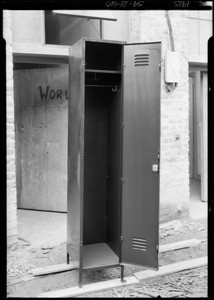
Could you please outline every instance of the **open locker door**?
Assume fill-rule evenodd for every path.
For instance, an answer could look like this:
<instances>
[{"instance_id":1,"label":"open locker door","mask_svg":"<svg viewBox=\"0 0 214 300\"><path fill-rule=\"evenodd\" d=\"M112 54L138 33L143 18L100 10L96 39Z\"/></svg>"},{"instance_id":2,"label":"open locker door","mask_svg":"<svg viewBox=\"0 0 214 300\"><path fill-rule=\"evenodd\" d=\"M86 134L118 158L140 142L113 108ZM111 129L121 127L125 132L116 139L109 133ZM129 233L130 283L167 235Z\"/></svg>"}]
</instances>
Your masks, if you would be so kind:
<instances>
[{"instance_id":1,"label":"open locker door","mask_svg":"<svg viewBox=\"0 0 214 300\"><path fill-rule=\"evenodd\" d=\"M128 44L124 45L124 67L123 86L124 90L123 95L124 99L123 110L123 136L122 179L122 203L121 232L122 236L121 249L121 263L142 266L147 268L158 269L159 218L159 169L160 131L160 75L161 43L148 43L144 44Z\"/></svg>"},{"instance_id":2,"label":"open locker door","mask_svg":"<svg viewBox=\"0 0 214 300\"><path fill-rule=\"evenodd\" d=\"M84 72L84 45L82 40L79 40L74 46L70 48L69 59L69 93L70 99L68 107L68 170L67 193L67 251L72 261L76 261L79 262L79 268L82 268L81 254L82 248L82 244L81 244L83 232L82 220L83 212L83 174L84 162L83 160L84 144Z\"/></svg>"}]
</instances>

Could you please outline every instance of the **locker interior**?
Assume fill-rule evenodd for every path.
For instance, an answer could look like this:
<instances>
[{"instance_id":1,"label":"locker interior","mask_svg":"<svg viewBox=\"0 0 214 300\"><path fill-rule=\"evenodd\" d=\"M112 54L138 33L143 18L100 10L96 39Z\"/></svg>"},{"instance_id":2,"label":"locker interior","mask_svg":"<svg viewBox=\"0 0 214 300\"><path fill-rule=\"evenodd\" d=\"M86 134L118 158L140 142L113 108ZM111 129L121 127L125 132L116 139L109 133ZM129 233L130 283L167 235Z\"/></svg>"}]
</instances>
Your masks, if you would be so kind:
<instances>
[{"instance_id":1,"label":"locker interior","mask_svg":"<svg viewBox=\"0 0 214 300\"><path fill-rule=\"evenodd\" d=\"M83 269L89 268L119 264L120 249L119 245L120 237L120 192L121 170L121 117L122 111L121 84L121 66L122 46L117 44L106 44L86 41L85 58L85 99L84 148L84 181L83 208L83 248L82 265Z\"/></svg>"}]
</instances>

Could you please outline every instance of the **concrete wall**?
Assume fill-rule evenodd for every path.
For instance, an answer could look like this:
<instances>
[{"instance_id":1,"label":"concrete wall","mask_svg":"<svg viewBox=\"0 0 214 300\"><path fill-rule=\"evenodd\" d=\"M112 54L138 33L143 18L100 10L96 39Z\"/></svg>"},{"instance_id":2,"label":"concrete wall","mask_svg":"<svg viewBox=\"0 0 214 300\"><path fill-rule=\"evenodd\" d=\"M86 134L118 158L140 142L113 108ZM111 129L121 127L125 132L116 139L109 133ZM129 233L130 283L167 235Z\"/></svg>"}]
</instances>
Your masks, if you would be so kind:
<instances>
[{"instance_id":1,"label":"concrete wall","mask_svg":"<svg viewBox=\"0 0 214 300\"><path fill-rule=\"evenodd\" d=\"M125 41L125 42L129 40L129 11L119 11L115 10L111 12L116 19L117 17L117 21L102 21L103 27L103 38L106 39L121 41Z\"/></svg>"},{"instance_id":2,"label":"concrete wall","mask_svg":"<svg viewBox=\"0 0 214 300\"><path fill-rule=\"evenodd\" d=\"M207 44L208 40L212 35L212 10L208 11L188 11L188 52L189 54L200 55L207 55Z\"/></svg>"},{"instance_id":3,"label":"concrete wall","mask_svg":"<svg viewBox=\"0 0 214 300\"><path fill-rule=\"evenodd\" d=\"M40 10L13 10L12 13L12 26L13 30L12 34L13 42L22 43L35 43L33 44L40 43L45 43L45 30L44 19L44 11Z\"/></svg>"},{"instance_id":4,"label":"concrete wall","mask_svg":"<svg viewBox=\"0 0 214 300\"><path fill-rule=\"evenodd\" d=\"M100 29L99 20L94 20L63 15L55 15L48 11L45 15L45 20L46 28L45 32L46 38L46 43L48 44L71 45L78 41L82 37L88 37L98 39L100 38Z\"/></svg>"},{"instance_id":5,"label":"concrete wall","mask_svg":"<svg viewBox=\"0 0 214 300\"><path fill-rule=\"evenodd\" d=\"M16 185L16 176L15 153L15 138L14 105L13 77L13 67L12 44L12 22L11 11L5 10L3 13L3 36L6 42L6 99L7 103L6 110L6 118L7 150L7 238L7 242L9 247L17 242L17 208Z\"/></svg>"},{"instance_id":6,"label":"concrete wall","mask_svg":"<svg viewBox=\"0 0 214 300\"><path fill-rule=\"evenodd\" d=\"M71 45L78 41L82 37L88 37L98 39L100 38L100 24L99 20L80 18L70 16L53 14L53 11L47 11L35 10L31 11L25 10L12 11L13 37L13 42L20 43L43 43L61 45ZM125 11L122 12L117 10L112 12L117 21L102 21L102 28L103 38L108 39L122 41L127 41L129 30L128 31L129 24L128 20L129 12Z\"/></svg>"},{"instance_id":7,"label":"concrete wall","mask_svg":"<svg viewBox=\"0 0 214 300\"><path fill-rule=\"evenodd\" d=\"M174 39L175 49L180 55L180 81L175 89L171 93L166 89L164 78L164 66L166 51L170 49L169 31L164 11L132 11L130 14L130 25L129 42L139 42L162 41L162 58L163 62L162 67L161 90L161 152L160 195L160 218L161 222L175 218L180 216L184 216L188 214L189 197L189 168L188 145L189 138L188 119L189 108L188 93L188 62L187 58L188 44L188 23L187 16L185 11L169 11L171 21ZM177 134L179 137L178 141L176 138Z\"/></svg>"},{"instance_id":8,"label":"concrete wall","mask_svg":"<svg viewBox=\"0 0 214 300\"><path fill-rule=\"evenodd\" d=\"M88 37L96 39L100 39L100 24L99 20L80 18L70 16L62 15L54 15L50 12L45 13L46 35L46 43L50 44L71 45L78 41L82 37ZM113 11L112 13L117 20L118 21L112 21L102 20L102 37L105 39L124 41L128 41L128 25L129 27L128 19L129 11Z\"/></svg>"}]
</instances>

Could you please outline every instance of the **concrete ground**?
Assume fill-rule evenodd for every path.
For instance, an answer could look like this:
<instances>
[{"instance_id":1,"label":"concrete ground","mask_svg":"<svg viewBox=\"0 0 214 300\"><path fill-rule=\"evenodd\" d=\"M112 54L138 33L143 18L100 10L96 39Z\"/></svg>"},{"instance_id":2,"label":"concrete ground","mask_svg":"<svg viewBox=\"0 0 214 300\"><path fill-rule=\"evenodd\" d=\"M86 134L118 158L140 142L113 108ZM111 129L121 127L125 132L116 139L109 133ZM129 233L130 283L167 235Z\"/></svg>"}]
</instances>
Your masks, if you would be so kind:
<instances>
[{"instance_id":1,"label":"concrete ground","mask_svg":"<svg viewBox=\"0 0 214 300\"><path fill-rule=\"evenodd\" d=\"M26 240L31 243L31 247L36 248L49 244L55 246L60 244L66 242L66 213L59 213L38 211L26 210L18 209L18 237ZM207 217L207 202L202 202L200 199L200 181L194 180L190 180L190 218L195 219L201 219Z\"/></svg>"},{"instance_id":2,"label":"concrete ground","mask_svg":"<svg viewBox=\"0 0 214 300\"><path fill-rule=\"evenodd\" d=\"M66 220L66 213L61 213L38 211L18 209L17 215L18 221L18 237L26 240L31 243L31 247L35 248L39 248L43 245L49 244L55 246L67 241L66 240L66 227L67 229Z\"/></svg>"},{"instance_id":3,"label":"concrete ground","mask_svg":"<svg viewBox=\"0 0 214 300\"><path fill-rule=\"evenodd\" d=\"M190 182L190 205L189 210L190 214L190 218L195 219L207 218L208 207L208 203L206 202L202 202L201 199L201 183L199 180L191 179Z\"/></svg>"}]
</instances>

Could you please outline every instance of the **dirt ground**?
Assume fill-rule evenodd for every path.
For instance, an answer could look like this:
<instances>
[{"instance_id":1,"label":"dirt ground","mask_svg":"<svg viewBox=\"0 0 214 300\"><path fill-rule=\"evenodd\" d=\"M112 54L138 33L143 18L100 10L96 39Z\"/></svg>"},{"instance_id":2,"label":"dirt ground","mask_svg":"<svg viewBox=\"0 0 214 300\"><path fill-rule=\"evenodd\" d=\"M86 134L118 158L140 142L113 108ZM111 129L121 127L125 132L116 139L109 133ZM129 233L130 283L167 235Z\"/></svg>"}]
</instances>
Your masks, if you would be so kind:
<instances>
[{"instance_id":1,"label":"dirt ground","mask_svg":"<svg viewBox=\"0 0 214 300\"><path fill-rule=\"evenodd\" d=\"M19 240L19 244L17 249L13 248L8 251L7 262L7 297L37 297L40 293L62 289L78 285L78 270L69 271L61 273L34 277L31 269L45 266L66 263L66 242L57 246L51 245L45 245L40 248L33 248L25 241ZM136 284L125 287L110 289L100 292L94 292L81 297L155 297L159 296L164 297L207 297L207 266L206 266L152 279L147 279ZM177 262L207 256L207 219L201 219L197 220L189 219L180 219L160 225L160 245L162 245L189 239L196 238L202 241L198 246L159 254L159 266L162 266ZM83 272L83 284L86 284L118 278L120 277L120 268L111 268L109 269ZM131 276L136 272L143 270L144 268L125 266L125 276Z\"/></svg>"}]
</instances>

